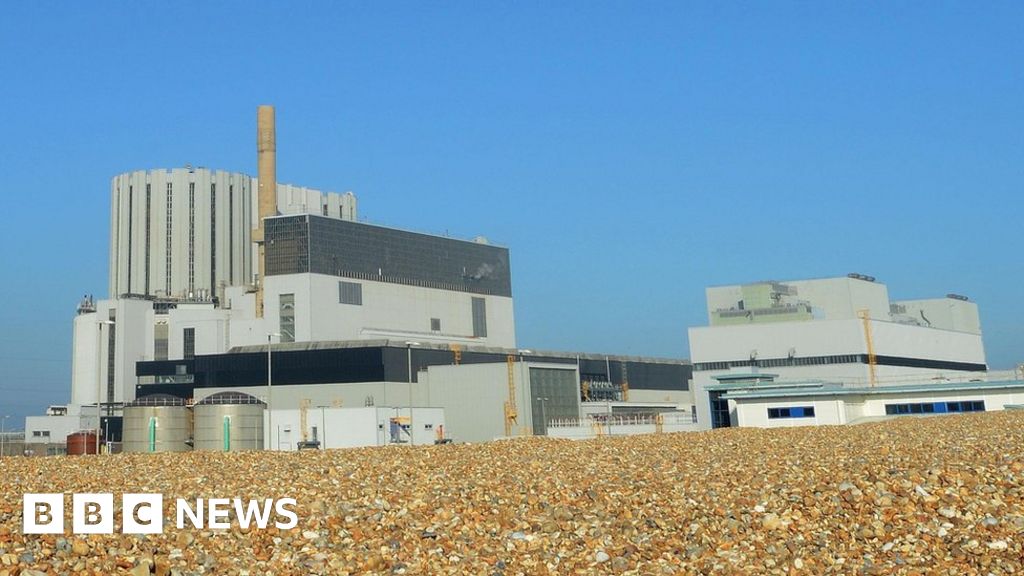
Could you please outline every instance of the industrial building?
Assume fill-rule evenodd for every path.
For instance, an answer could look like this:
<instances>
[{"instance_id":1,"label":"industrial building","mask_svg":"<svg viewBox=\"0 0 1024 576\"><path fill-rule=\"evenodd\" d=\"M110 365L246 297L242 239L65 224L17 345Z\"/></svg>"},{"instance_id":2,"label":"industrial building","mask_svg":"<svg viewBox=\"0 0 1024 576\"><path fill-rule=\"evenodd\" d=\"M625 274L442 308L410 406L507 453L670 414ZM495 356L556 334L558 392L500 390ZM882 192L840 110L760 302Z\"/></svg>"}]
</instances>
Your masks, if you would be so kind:
<instances>
[{"instance_id":1,"label":"industrial building","mask_svg":"<svg viewBox=\"0 0 1024 576\"><path fill-rule=\"evenodd\" d=\"M779 282L773 281L707 288L708 326L689 329L690 349L694 372L694 400L701 427L838 424L903 414L886 412L888 406L929 404L931 411L965 402L991 410L1020 402L1024 382L997 376L988 374L977 305L959 294L924 300L890 301L887 287L870 276L850 273L847 277Z\"/></svg>"},{"instance_id":2,"label":"industrial building","mask_svg":"<svg viewBox=\"0 0 1024 576\"><path fill-rule=\"evenodd\" d=\"M732 417L735 426L772 427L858 423L899 416L914 415L923 416L1001 410L1024 404L1024 381L1019 379L957 382L933 381L884 386L851 386L821 381L775 382L776 374L756 373L720 377L719 384L709 386L713 394L720 394L718 404L723 412L713 415L712 422L725 423Z\"/></svg>"},{"instance_id":3,"label":"industrial building","mask_svg":"<svg viewBox=\"0 0 1024 576\"><path fill-rule=\"evenodd\" d=\"M226 354L199 356L186 360L139 362L137 397L166 394L198 403L215 394L244 393L269 403L275 419L281 410L295 412L304 406L342 408L376 406L414 408L412 435L432 443L439 422L447 429L446 440L476 442L511 436L546 434L549 421L579 420L592 412L617 416L683 411L690 418L689 365L686 361L632 357L578 354L395 341L349 341L293 343L238 347ZM418 410L443 410L433 420L417 418ZM311 436L313 423L300 429ZM288 444L274 439L269 445Z\"/></svg>"},{"instance_id":4,"label":"industrial building","mask_svg":"<svg viewBox=\"0 0 1024 576\"><path fill-rule=\"evenodd\" d=\"M179 299L196 298L222 298L225 287L253 285L255 252L252 231L259 217L253 195L258 180L242 173L188 167L184 168L133 171L115 176L111 183L111 205L109 289L110 298L132 295ZM356 197L350 192L341 194L279 183L276 192L276 214L316 214L335 219L353 221L357 218Z\"/></svg>"},{"instance_id":5,"label":"industrial building","mask_svg":"<svg viewBox=\"0 0 1024 576\"><path fill-rule=\"evenodd\" d=\"M707 288L708 325L688 330L692 361L528 350L516 340L510 250L480 237L460 239L358 222L356 197L277 183L274 109L260 106L257 115L257 176L196 168L129 172L111 182L110 295L105 299L82 298L73 323L71 402L26 420L26 442L52 449L63 438L87 428L132 452L262 449L284 450L458 441L477 442L529 434L572 438L741 426L843 424L887 417L1001 409L1024 402L1024 381L988 373L977 305L963 296L892 301L885 285L864 274L814 280L772 281Z\"/></svg>"},{"instance_id":6,"label":"industrial building","mask_svg":"<svg viewBox=\"0 0 1024 576\"><path fill-rule=\"evenodd\" d=\"M322 447L375 443L490 440L502 436L547 433L547 422L619 417L624 414L684 411L692 421L689 362L575 354L531 354L516 347L510 252L480 236L465 240L357 222L356 197L276 183L276 119L272 108L261 106L257 114L257 176L200 168L136 171L114 177L111 187L110 296L106 299L83 298L74 320L71 403L25 421L32 438L53 439L79 429L101 429L106 441L120 441L123 424L125 449L143 451L239 446L291 449L316 441ZM199 416L212 410L210 398L252 398L239 404L251 424L264 412L260 438L235 430L240 416L228 413L231 402L213 402L224 420L218 441L207 438L214 429L200 423ZM264 391L271 375L260 358L272 348L274 392ZM322 423L317 430L303 418L319 407ZM183 410L192 416L188 427L180 425ZM345 423L365 420L365 430ZM175 432L188 429L187 443Z\"/></svg>"}]
</instances>

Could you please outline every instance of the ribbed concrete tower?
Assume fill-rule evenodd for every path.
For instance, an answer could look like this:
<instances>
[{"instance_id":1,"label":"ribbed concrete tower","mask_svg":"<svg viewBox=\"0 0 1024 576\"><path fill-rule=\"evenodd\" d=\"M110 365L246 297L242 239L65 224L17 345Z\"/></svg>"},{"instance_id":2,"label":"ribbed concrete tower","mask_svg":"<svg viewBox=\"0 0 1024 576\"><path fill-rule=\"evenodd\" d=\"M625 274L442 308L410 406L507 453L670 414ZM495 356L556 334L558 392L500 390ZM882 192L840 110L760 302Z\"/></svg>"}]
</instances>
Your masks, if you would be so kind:
<instances>
[{"instance_id":1,"label":"ribbed concrete tower","mask_svg":"<svg viewBox=\"0 0 1024 576\"><path fill-rule=\"evenodd\" d=\"M260 105L258 109L257 119L258 127L257 147L258 151L258 195L259 217L258 227L253 234L253 238L259 245L258 279L256 299L256 317L263 317L264 305L264 281L266 269L264 234L264 219L277 215L276 196L276 144L275 111L273 107L268 105Z\"/></svg>"}]
</instances>

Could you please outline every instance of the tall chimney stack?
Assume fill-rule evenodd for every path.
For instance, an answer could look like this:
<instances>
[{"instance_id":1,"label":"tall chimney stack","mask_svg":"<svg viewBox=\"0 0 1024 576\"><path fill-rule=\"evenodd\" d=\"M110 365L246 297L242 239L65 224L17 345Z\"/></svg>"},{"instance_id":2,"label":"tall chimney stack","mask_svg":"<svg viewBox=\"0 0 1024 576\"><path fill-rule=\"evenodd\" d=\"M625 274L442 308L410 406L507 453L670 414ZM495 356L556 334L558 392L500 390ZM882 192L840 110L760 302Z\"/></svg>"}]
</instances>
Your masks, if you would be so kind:
<instances>
[{"instance_id":1,"label":"tall chimney stack","mask_svg":"<svg viewBox=\"0 0 1024 576\"><path fill-rule=\"evenodd\" d=\"M259 278L256 295L256 317L263 317L264 307L264 283L266 271L265 232L264 218L277 215L276 181L276 142L275 111L273 106L261 105L258 109L257 117L258 183L258 198L259 218L258 227L252 236L259 246Z\"/></svg>"}]
</instances>

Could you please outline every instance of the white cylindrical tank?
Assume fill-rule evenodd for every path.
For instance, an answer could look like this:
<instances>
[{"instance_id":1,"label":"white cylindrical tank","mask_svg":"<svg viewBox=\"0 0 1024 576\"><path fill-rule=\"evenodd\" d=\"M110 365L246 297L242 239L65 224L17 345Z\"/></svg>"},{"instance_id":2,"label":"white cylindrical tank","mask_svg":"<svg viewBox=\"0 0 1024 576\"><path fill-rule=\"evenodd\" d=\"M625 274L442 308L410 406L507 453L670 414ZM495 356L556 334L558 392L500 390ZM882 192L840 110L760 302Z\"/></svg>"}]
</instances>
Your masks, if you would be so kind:
<instances>
[{"instance_id":1,"label":"white cylindrical tank","mask_svg":"<svg viewBox=\"0 0 1024 576\"><path fill-rule=\"evenodd\" d=\"M194 449L199 450L225 451L258 450L263 449L265 403L250 395L238 392L220 392L204 399L194 406Z\"/></svg>"},{"instance_id":2,"label":"white cylindrical tank","mask_svg":"<svg viewBox=\"0 0 1024 576\"><path fill-rule=\"evenodd\" d=\"M141 397L125 405L123 416L123 451L129 453L181 452L191 450L189 443L192 433L192 414L182 399L164 394L156 394Z\"/></svg>"}]
</instances>

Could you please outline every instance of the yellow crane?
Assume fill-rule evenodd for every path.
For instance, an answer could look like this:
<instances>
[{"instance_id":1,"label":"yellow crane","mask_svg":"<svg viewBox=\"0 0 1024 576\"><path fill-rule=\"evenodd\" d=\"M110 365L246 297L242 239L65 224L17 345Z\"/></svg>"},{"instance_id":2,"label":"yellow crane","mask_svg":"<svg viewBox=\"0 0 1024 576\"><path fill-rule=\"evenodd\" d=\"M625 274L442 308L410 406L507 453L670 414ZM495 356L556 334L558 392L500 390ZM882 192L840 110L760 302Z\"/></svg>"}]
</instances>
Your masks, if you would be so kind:
<instances>
[{"instance_id":1,"label":"yellow crane","mask_svg":"<svg viewBox=\"0 0 1024 576\"><path fill-rule=\"evenodd\" d=\"M504 407L505 425L505 436L507 437L512 435L513 424L517 422L517 413L515 397L515 376L514 372L515 360L515 356L511 354L507 356L508 384L508 399L505 403Z\"/></svg>"},{"instance_id":2,"label":"yellow crane","mask_svg":"<svg viewBox=\"0 0 1024 576\"><path fill-rule=\"evenodd\" d=\"M454 343L450 343L449 346L450 351L453 353L453 361L456 366L460 365L461 361L462 353L462 348L460 344Z\"/></svg>"},{"instance_id":3,"label":"yellow crane","mask_svg":"<svg viewBox=\"0 0 1024 576\"><path fill-rule=\"evenodd\" d=\"M877 382L877 376L876 372L877 358L875 353L872 334L870 309L863 309L858 311L858 315L862 320L866 343L868 356L869 376L870 387L875 387Z\"/></svg>"}]
</instances>

